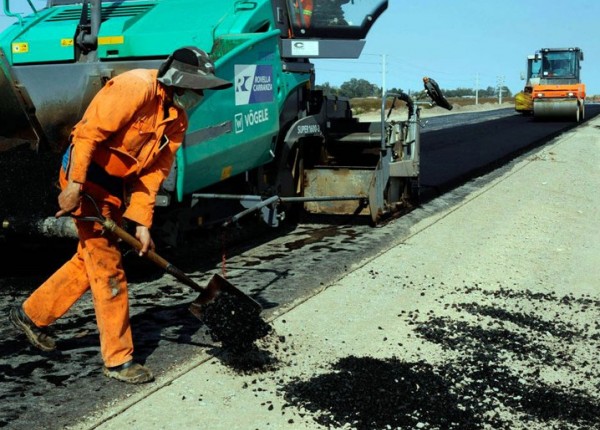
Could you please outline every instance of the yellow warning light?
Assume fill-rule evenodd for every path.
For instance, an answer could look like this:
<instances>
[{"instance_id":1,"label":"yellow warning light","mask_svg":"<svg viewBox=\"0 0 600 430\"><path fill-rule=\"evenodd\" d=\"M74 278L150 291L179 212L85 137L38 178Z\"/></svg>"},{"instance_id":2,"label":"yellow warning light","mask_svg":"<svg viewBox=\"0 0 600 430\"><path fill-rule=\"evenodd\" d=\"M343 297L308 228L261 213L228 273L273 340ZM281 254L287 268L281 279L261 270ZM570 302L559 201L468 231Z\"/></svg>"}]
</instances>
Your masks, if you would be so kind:
<instances>
[{"instance_id":1,"label":"yellow warning light","mask_svg":"<svg viewBox=\"0 0 600 430\"><path fill-rule=\"evenodd\" d=\"M27 53L29 50L29 46L27 42L16 42L12 43L12 53L14 54Z\"/></svg>"},{"instance_id":2,"label":"yellow warning light","mask_svg":"<svg viewBox=\"0 0 600 430\"><path fill-rule=\"evenodd\" d=\"M221 174L221 181L230 177L232 173L232 166L227 166L223 168Z\"/></svg>"}]
</instances>

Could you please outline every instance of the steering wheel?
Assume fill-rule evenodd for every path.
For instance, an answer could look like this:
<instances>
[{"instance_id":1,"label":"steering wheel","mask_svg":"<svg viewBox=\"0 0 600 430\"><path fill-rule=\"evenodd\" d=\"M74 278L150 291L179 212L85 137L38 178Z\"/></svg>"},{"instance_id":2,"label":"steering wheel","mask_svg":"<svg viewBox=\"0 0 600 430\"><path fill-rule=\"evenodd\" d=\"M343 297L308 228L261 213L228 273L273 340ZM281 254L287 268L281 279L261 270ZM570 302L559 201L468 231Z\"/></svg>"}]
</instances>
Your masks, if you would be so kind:
<instances>
[{"instance_id":1,"label":"steering wheel","mask_svg":"<svg viewBox=\"0 0 600 430\"><path fill-rule=\"evenodd\" d=\"M438 85L436 81L428 77L424 77L423 79L425 90L427 94L433 101L437 105L448 110L452 110L453 107L447 100L443 95L441 90Z\"/></svg>"}]
</instances>

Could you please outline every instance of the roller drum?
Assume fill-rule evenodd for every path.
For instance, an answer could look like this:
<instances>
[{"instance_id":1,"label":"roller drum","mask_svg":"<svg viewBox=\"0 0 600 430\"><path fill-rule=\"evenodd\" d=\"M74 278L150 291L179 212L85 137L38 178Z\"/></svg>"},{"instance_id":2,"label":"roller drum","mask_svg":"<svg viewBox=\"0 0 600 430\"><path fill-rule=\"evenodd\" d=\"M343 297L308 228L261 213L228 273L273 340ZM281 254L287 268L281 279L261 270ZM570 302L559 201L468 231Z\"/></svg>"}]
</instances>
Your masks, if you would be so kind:
<instances>
[{"instance_id":1,"label":"roller drum","mask_svg":"<svg viewBox=\"0 0 600 430\"><path fill-rule=\"evenodd\" d=\"M577 99L568 99L566 100L545 100L543 101L535 100L533 105L534 117L539 118L570 118L579 120L579 105Z\"/></svg>"}]
</instances>

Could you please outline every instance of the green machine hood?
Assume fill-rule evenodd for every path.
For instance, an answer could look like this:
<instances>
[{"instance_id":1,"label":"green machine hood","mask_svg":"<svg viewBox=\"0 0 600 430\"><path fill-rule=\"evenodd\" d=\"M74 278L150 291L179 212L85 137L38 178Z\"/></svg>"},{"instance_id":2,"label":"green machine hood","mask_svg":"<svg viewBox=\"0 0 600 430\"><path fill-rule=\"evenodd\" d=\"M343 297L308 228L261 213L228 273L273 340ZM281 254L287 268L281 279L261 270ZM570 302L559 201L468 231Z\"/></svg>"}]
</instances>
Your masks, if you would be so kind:
<instances>
[{"instance_id":1,"label":"green machine hood","mask_svg":"<svg viewBox=\"0 0 600 430\"><path fill-rule=\"evenodd\" d=\"M186 45L194 45L209 51L216 36L227 32L243 33L255 31L258 26L267 25L272 14L270 1L253 1L251 5L219 0L163 0L147 1L125 0L126 1L93 2L82 5L62 1L60 6L53 6L31 15L10 27L2 36L0 44L11 64L25 64L76 61L80 55L95 51L94 56L101 60L165 57L178 47ZM94 29L94 11L96 4L101 5L99 25ZM89 47L82 46L85 38L88 42ZM83 29L96 34L85 35ZM252 14L236 12L247 12L250 7Z\"/></svg>"},{"instance_id":2,"label":"green machine hood","mask_svg":"<svg viewBox=\"0 0 600 430\"><path fill-rule=\"evenodd\" d=\"M0 137L24 139L33 142L32 148L60 153L65 146L72 127L82 116L90 101L108 79L133 68L156 68L178 47L194 45L212 54L218 76L233 83L234 87L221 91L207 91L201 105L188 112L190 126L183 146L177 155L176 171L171 190L179 200L193 192L253 170L273 161L286 126L294 122L314 83L314 68L309 58L358 58L366 35L378 17L387 7L387 0L343 1L348 20L341 22L324 8L315 17L310 28L306 28L292 16L296 11L292 0L84 0L48 0L48 7L24 17L0 34L0 116Z\"/></svg>"}]
</instances>

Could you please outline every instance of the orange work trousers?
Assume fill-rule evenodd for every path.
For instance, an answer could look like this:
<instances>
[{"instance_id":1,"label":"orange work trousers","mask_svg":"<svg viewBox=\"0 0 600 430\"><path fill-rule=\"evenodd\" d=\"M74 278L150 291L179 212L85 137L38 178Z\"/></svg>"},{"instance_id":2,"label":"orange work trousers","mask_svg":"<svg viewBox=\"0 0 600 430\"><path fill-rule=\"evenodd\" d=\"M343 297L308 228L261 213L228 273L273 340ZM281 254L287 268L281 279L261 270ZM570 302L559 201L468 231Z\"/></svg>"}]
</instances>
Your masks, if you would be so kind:
<instances>
[{"instance_id":1,"label":"orange work trousers","mask_svg":"<svg viewBox=\"0 0 600 430\"><path fill-rule=\"evenodd\" d=\"M75 220L79 238L77 251L73 257L60 268L34 292L23 304L23 310L38 327L45 327L53 323L67 312L76 301L86 292L91 289L100 339L101 352L104 363L107 367L117 366L131 360L133 356L133 344L129 316L128 292L126 277L122 265L122 257L115 238L109 233L105 233L100 225L96 222ZM121 201L94 184L86 183L83 190L93 197L104 217L110 218L119 224L122 220ZM82 197L81 206L74 214L84 216L97 216L96 209L88 199ZM65 185L64 174L61 170L61 185Z\"/></svg>"}]
</instances>

